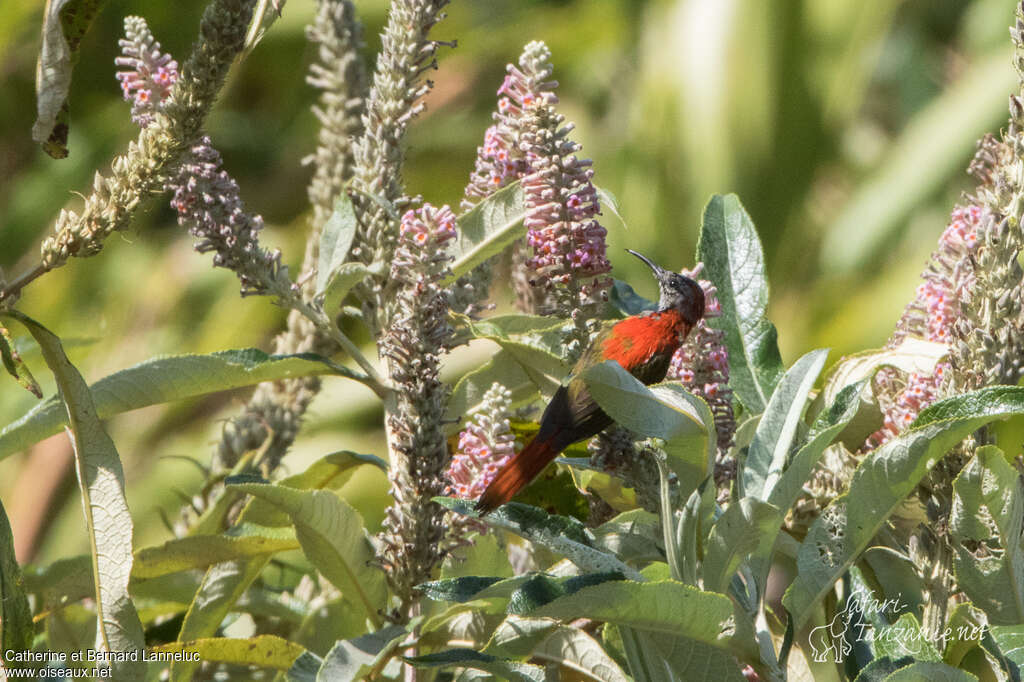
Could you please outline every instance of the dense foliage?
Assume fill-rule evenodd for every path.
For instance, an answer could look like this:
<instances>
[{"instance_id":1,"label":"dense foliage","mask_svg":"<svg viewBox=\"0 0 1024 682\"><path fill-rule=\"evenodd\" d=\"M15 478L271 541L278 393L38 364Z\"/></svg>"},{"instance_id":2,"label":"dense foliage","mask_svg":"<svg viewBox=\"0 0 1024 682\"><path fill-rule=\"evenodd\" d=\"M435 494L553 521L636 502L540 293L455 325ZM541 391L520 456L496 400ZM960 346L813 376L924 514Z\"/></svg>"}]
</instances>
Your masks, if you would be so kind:
<instances>
[{"instance_id":1,"label":"dense foliage","mask_svg":"<svg viewBox=\"0 0 1024 682\"><path fill-rule=\"evenodd\" d=\"M166 52L142 17L125 17L116 77L128 102L118 113L136 136L94 179L82 201L60 213L28 267L0 283L0 348L8 391L27 389L37 402L0 429L0 458L69 446L88 548L28 562L4 505L0 505L0 673L8 677L58 669L119 679L393 679L786 680L1019 679L1024 660L1024 487L1021 454L1024 358L1024 94L1012 94L1005 130L982 139L970 168L975 184L952 211L916 293L884 346L837 357L815 348L787 365L769 311L768 262L786 247L762 238L737 194L714 193L681 242L697 244L689 270L706 294L705 314L673 357L666 379L646 386L616 362L592 362L575 373L614 425L589 443L573 444L517 499L482 517L471 502L536 432L539 413L602 327L657 308L614 271L609 222L632 223L630 212L598 180L559 99L551 51L543 41L527 42L500 84L491 118L457 209L407 188L408 137L434 84L425 77L456 45L444 37L447 0L393 0L373 68L363 56L363 25L350 0L321 0L307 32L317 52L308 80L319 92L303 263L264 245L264 222L227 168L207 119L236 59L278 28L273 2L212 0L187 58ZM68 327L30 303L32 291L58 289L65 269L94 267L114 236L135 226L152 196L166 201L198 251L235 276L251 308L270 300L288 314L271 346L154 355L128 367L111 349L108 375L89 384L68 356L104 333L102 327ZM70 71L100 3L52 3L45 17L34 139L53 157L68 155ZM164 413L132 447L191 461L197 471L162 538L141 515L135 475L113 424L134 410L173 403L201 407ZM868 260L901 212L853 203L826 241L825 258L848 267ZM301 462L292 456L298 438L318 424L310 405L333 386L346 414ZM158 433L199 421L219 433L212 455L170 448ZM1015 57L998 68L1024 79L1024 4L1011 33ZM219 425L203 400L253 386ZM891 167L863 192L861 204L889 196L903 179ZM873 233L849 227L874 210ZM797 167L779 181L797 185L807 175ZM239 319L233 304L219 313L222 325ZM516 304L496 312L495 301L509 292ZM795 189L778 206L794 216ZM130 303L144 312L158 303L147 298ZM359 428L360 410L380 429ZM676 249L654 260L687 260Z\"/></svg>"}]
</instances>

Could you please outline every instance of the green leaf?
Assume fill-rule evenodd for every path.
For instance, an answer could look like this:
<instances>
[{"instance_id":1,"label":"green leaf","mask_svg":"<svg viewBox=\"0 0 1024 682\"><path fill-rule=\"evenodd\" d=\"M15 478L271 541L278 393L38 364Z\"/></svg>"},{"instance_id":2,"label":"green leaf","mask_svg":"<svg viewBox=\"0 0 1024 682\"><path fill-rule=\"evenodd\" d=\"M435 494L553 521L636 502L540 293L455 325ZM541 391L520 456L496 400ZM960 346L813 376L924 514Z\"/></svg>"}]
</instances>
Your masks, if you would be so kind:
<instances>
[{"instance_id":1,"label":"green leaf","mask_svg":"<svg viewBox=\"0 0 1024 682\"><path fill-rule=\"evenodd\" d=\"M316 289L318 296L325 294L332 279L336 278L349 253L358 225L352 201L346 192L341 192L335 201L332 213L325 223L320 237L318 267Z\"/></svg>"},{"instance_id":2,"label":"green leaf","mask_svg":"<svg viewBox=\"0 0 1024 682\"><path fill-rule=\"evenodd\" d=\"M263 555L252 559L231 561L212 565L205 573L185 616L179 636L179 641L192 641L205 638L197 635L209 635L216 632L228 611L235 605L246 590L260 574L270 559L270 555ZM170 678L173 682L186 682L192 679L194 670L199 666L195 661L172 662Z\"/></svg>"},{"instance_id":3,"label":"green leaf","mask_svg":"<svg viewBox=\"0 0 1024 682\"><path fill-rule=\"evenodd\" d=\"M926 662L913 663L894 672L884 678L884 682L978 682L978 678L971 674L960 670L941 662Z\"/></svg>"},{"instance_id":4,"label":"green leaf","mask_svg":"<svg viewBox=\"0 0 1024 682\"><path fill-rule=\"evenodd\" d=\"M454 432L460 429L461 425L481 402L485 393L491 388L494 383L499 383L512 393L512 406L522 406L536 399L542 391L549 398L557 389L557 383L553 384L545 377L536 373L528 374L511 353L501 349L485 365L463 376L456 384L448 403L447 412L450 430ZM542 380L539 386L536 380Z\"/></svg>"},{"instance_id":5,"label":"green leaf","mask_svg":"<svg viewBox=\"0 0 1024 682\"><path fill-rule=\"evenodd\" d=\"M334 316L340 309L346 295L375 270L359 262L342 263L332 274L323 293L324 297L322 303L323 310L330 316Z\"/></svg>"},{"instance_id":6,"label":"green leaf","mask_svg":"<svg viewBox=\"0 0 1024 682\"><path fill-rule=\"evenodd\" d=\"M949 665L961 667L961 663L970 650L979 647L983 634L989 630L989 621L984 612L969 602L957 604L951 612L947 622L947 626L952 634L943 653L942 660Z\"/></svg>"},{"instance_id":7,"label":"green leaf","mask_svg":"<svg viewBox=\"0 0 1024 682\"><path fill-rule=\"evenodd\" d=\"M584 588L610 581L624 580L622 572L614 572L588 573L579 576L561 577L553 577L542 574L531 575L514 589L508 598L507 613L525 615L556 599L573 594Z\"/></svg>"},{"instance_id":8,"label":"green leaf","mask_svg":"<svg viewBox=\"0 0 1024 682\"><path fill-rule=\"evenodd\" d=\"M717 296L722 306L722 316L708 320L709 325L724 332L730 367L730 385L743 405L754 414L763 412L784 369L778 347L776 328L767 320L768 284L760 241L751 219L735 195L714 195L704 211L702 229L697 250L697 258L705 264L704 274L717 287Z\"/></svg>"},{"instance_id":9,"label":"green leaf","mask_svg":"<svg viewBox=\"0 0 1024 682\"><path fill-rule=\"evenodd\" d=\"M953 482L953 502L950 526L956 552L954 567L958 583L974 604L984 610L992 625L1011 625L1024 622L1024 548L1021 544L1022 526L1024 519L1024 486L1017 471L1006 460L1002 451L993 445L979 448L974 456Z\"/></svg>"},{"instance_id":10,"label":"green leaf","mask_svg":"<svg viewBox=\"0 0 1024 682\"><path fill-rule=\"evenodd\" d=\"M409 632L408 628L398 625L389 625L383 629L354 638L337 642L324 658L316 677L319 682L332 682L336 680L360 680L365 678L373 671L383 667L384 662L393 655Z\"/></svg>"},{"instance_id":11,"label":"green leaf","mask_svg":"<svg viewBox=\"0 0 1024 682\"><path fill-rule=\"evenodd\" d=\"M9 520L2 504L0 504L0 652L13 650L17 652L30 650L33 641L34 629L31 610L26 594L23 576L14 553L14 542ZM5 660L5 665L20 668L23 664Z\"/></svg>"},{"instance_id":12,"label":"green leaf","mask_svg":"<svg viewBox=\"0 0 1024 682\"><path fill-rule=\"evenodd\" d=\"M614 278L610 294L610 303L627 317L649 311L654 311L658 308L656 303L636 293L629 283Z\"/></svg>"},{"instance_id":13,"label":"green leaf","mask_svg":"<svg viewBox=\"0 0 1024 682\"><path fill-rule=\"evenodd\" d=\"M297 536L304 552L312 564L354 604L362 608L370 622L379 623L378 609L385 601L386 595L382 572L370 566L375 554L365 534L364 523L359 513L332 491L318 490L298 490L280 485L254 484L240 484L231 487L273 504L289 514L295 526Z\"/></svg>"},{"instance_id":14,"label":"green leaf","mask_svg":"<svg viewBox=\"0 0 1024 682\"><path fill-rule=\"evenodd\" d=\"M540 619L528 618L512 613L505 618L494 630L482 652L486 654L506 659L529 658L536 647L546 638L560 626L550 619Z\"/></svg>"},{"instance_id":15,"label":"green leaf","mask_svg":"<svg viewBox=\"0 0 1024 682\"><path fill-rule=\"evenodd\" d=\"M169 656L165 660L174 660L170 657L175 653L192 654L197 661L225 663L244 666L256 666L287 671L305 651L304 647L274 635L262 634L246 638L207 638L183 642L174 642L152 647L147 655L151 657L162 654Z\"/></svg>"},{"instance_id":16,"label":"green leaf","mask_svg":"<svg viewBox=\"0 0 1024 682\"><path fill-rule=\"evenodd\" d=\"M470 649L450 649L442 652L420 656L403 658L405 661L417 668L469 668L490 673L510 682L545 682L546 678L544 667L502 659Z\"/></svg>"},{"instance_id":17,"label":"green leaf","mask_svg":"<svg viewBox=\"0 0 1024 682\"><path fill-rule=\"evenodd\" d=\"M452 274L442 283L448 285L527 234L523 219L525 214L523 192L519 182L515 182L490 195L458 218L458 239L453 250L454 261L451 267Z\"/></svg>"},{"instance_id":18,"label":"green leaf","mask_svg":"<svg viewBox=\"0 0 1024 682\"><path fill-rule=\"evenodd\" d=\"M792 615L795 629L802 627L818 600L831 589L833 584L861 554L887 519L902 503L937 461L952 447L969 434L997 418L1024 413L1024 388L996 386L940 401L922 411L911 427L870 454L859 465L852 478L848 493L834 501L813 524L798 553L796 578L786 592L783 602Z\"/></svg>"},{"instance_id":19,"label":"green leaf","mask_svg":"<svg viewBox=\"0 0 1024 682\"><path fill-rule=\"evenodd\" d=\"M43 146L44 151L53 158L65 158L68 154L67 144L69 123L68 104L73 65L77 61L81 42L104 3L100 0L47 0L43 18L42 43L37 64L36 105L37 117L32 129L32 139Z\"/></svg>"},{"instance_id":20,"label":"green leaf","mask_svg":"<svg viewBox=\"0 0 1024 682\"><path fill-rule=\"evenodd\" d=\"M755 575L766 574L770 565L770 555L782 518L780 510L772 505L750 497L745 497L730 505L714 525L709 536L703 566L704 589L724 594L740 565L752 555L759 560L755 563L751 561Z\"/></svg>"},{"instance_id":21,"label":"green leaf","mask_svg":"<svg viewBox=\"0 0 1024 682\"><path fill-rule=\"evenodd\" d=\"M493 341L514 358L535 384L553 392L570 369L565 353L566 323L556 318L524 315L507 315L476 321L464 316L458 316L475 337Z\"/></svg>"},{"instance_id":22,"label":"green leaf","mask_svg":"<svg viewBox=\"0 0 1024 682\"><path fill-rule=\"evenodd\" d=\"M714 435L714 418L705 402L689 393L678 382L667 382L647 387L613 361L607 361L587 369L582 376L593 398L617 424L642 435L665 440L664 450L668 456L668 465L679 478L680 494L684 499L708 473L713 465L716 446Z\"/></svg>"},{"instance_id":23,"label":"green leaf","mask_svg":"<svg viewBox=\"0 0 1024 682\"><path fill-rule=\"evenodd\" d=\"M609 209L627 231L628 227L621 213L619 203L615 195L608 189L601 187L595 187L599 199L599 203L602 214L604 209Z\"/></svg>"},{"instance_id":24,"label":"green leaf","mask_svg":"<svg viewBox=\"0 0 1024 682\"><path fill-rule=\"evenodd\" d=\"M138 651L145 647L142 626L128 590L132 561L132 520L124 494L124 475L117 450L98 417L88 386L66 356L57 337L32 319L10 310L2 314L19 321L29 330L39 345L45 361L53 374L65 405L70 426L69 433L75 454L76 467L91 547L92 567L96 590L97 646L108 652ZM143 679L145 666L136 661L111 662L115 678L128 680Z\"/></svg>"},{"instance_id":25,"label":"green leaf","mask_svg":"<svg viewBox=\"0 0 1024 682\"><path fill-rule=\"evenodd\" d=\"M143 549L136 553L132 574L132 579L147 579L198 568L205 568L213 564L298 549L299 545L294 532L287 528L269 528L252 524L244 524L219 535L195 535L171 540L160 546Z\"/></svg>"},{"instance_id":26,"label":"green leaf","mask_svg":"<svg viewBox=\"0 0 1024 682\"><path fill-rule=\"evenodd\" d=\"M730 653L696 640L659 633L640 631L629 628L622 628L624 642L630 651L629 662L634 679L650 682L745 682L745 678L736 660Z\"/></svg>"},{"instance_id":27,"label":"green leaf","mask_svg":"<svg viewBox=\"0 0 1024 682\"><path fill-rule=\"evenodd\" d=\"M634 509L620 514L593 530L595 546L611 553L623 560L641 562L660 560L664 559L664 550L661 533L661 523L659 517L643 509Z\"/></svg>"},{"instance_id":28,"label":"green leaf","mask_svg":"<svg viewBox=\"0 0 1024 682\"><path fill-rule=\"evenodd\" d=\"M466 577L450 578L419 584L417 588L426 597L436 601L466 602L475 599L480 592L505 579L500 577L464 576Z\"/></svg>"},{"instance_id":29,"label":"green leaf","mask_svg":"<svg viewBox=\"0 0 1024 682\"><path fill-rule=\"evenodd\" d=\"M0 323L0 358L6 370L19 384L38 398L43 398L42 390L35 380L27 366L14 346L13 340L8 330L4 325Z\"/></svg>"},{"instance_id":30,"label":"green leaf","mask_svg":"<svg viewBox=\"0 0 1024 682\"><path fill-rule=\"evenodd\" d=\"M573 594L559 598L530 613L531 617L547 617L565 620L588 618L627 626L640 630L688 638L740 656L746 656L756 660L758 655L752 632L742 614L738 614L729 598L724 595L708 592L670 580L641 583L626 580L609 582L585 588Z\"/></svg>"},{"instance_id":31,"label":"green leaf","mask_svg":"<svg viewBox=\"0 0 1024 682\"><path fill-rule=\"evenodd\" d=\"M280 379L331 374L343 374L348 371L315 354L269 355L258 349L252 348L217 352L205 355L186 355L157 357L100 379L90 387L100 419L143 407ZM59 398L54 396L38 404L21 418L0 431L0 460L60 431L68 422Z\"/></svg>"},{"instance_id":32,"label":"green leaf","mask_svg":"<svg viewBox=\"0 0 1024 682\"><path fill-rule=\"evenodd\" d=\"M836 401L840 392L847 386L861 382L870 382L882 367L891 367L906 373L931 374L937 362L948 353L948 345L926 341L912 337L905 337L896 347L865 351L843 357L826 372L822 389L811 405L811 413L816 414ZM859 406L848 428L841 433L841 441L851 450L858 450L868 437L882 426L882 413L872 392L863 392Z\"/></svg>"},{"instance_id":33,"label":"green leaf","mask_svg":"<svg viewBox=\"0 0 1024 682\"><path fill-rule=\"evenodd\" d=\"M790 368L779 382L768 403L758 425L742 470L742 494L766 502L782 475L812 387L826 360L828 350L815 350L804 355Z\"/></svg>"},{"instance_id":34,"label":"green leaf","mask_svg":"<svg viewBox=\"0 0 1024 682\"><path fill-rule=\"evenodd\" d=\"M777 507L783 514L791 508L801 494L824 450L837 438L856 415L859 408L860 396L867 388L867 379L859 383L848 386L841 392L827 410L820 413L811 428L807 442L801 447L788 463L781 477L769 493L767 501Z\"/></svg>"},{"instance_id":35,"label":"green leaf","mask_svg":"<svg viewBox=\"0 0 1024 682\"><path fill-rule=\"evenodd\" d=\"M896 622L879 628L875 633L872 644L876 657L888 657L895 660L909 656L918 661L928 661L937 662L941 661L941 655L935 648L933 643L928 638L929 634L922 631L920 623L912 613L903 613Z\"/></svg>"},{"instance_id":36,"label":"green leaf","mask_svg":"<svg viewBox=\"0 0 1024 682\"><path fill-rule=\"evenodd\" d=\"M272 555L264 554L249 558L216 564L207 569L186 613L179 636L180 642L209 637L217 631L227 614L267 565ZM337 487L347 480L347 474L356 466L366 463L383 466L377 458L343 451L329 455L317 461L306 470L283 480L278 485L301 489L319 489ZM256 524L264 526L280 526L288 523L291 519L268 502L253 498L242 510L236 525ZM171 678L174 682L184 682L191 679L197 665L193 662L172 663ZM240 494L229 488L221 498ZM213 519L207 525L214 527Z\"/></svg>"},{"instance_id":37,"label":"green leaf","mask_svg":"<svg viewBox=\"0 0 1024 682\"><path fill-rule=\"evenodd\" d=\"M582 630L567 626L559 626L530 653L531 660L557 665L562 669L572 671L577 675L576 679L592 680L596 682L627 682L628 679L618 664L605 650L598 641Z\"/></svg>"},{"instance_id":38,"label":"green leaf","mask_svg":"<svg viewBox=\"0 0 1024 682\"><path fill-rule=\"evenodd\" d=\"M1015 625L1013 626L992 626L990 630L992 636L999 649L1000 653L1019 667L1024 667L1024 625Z\"/></svg>"},{"instance_id":39,"label":"green leaf","mask_svg":"<svg viewBox=\"0 0 1024 682\"><path fill-rule=\"evenodd\" d=\"M437 497L434 501L451 510L468 517L479 518L490 526L512 532L569 559L582 570L594 572L619 572L633 579L639 579L639 573L615 557L592 546L592 534L577 520L569 517L550 515L538 508L514 502L506 504L482 518L467 501L455 498Z\"/></svg>"}]
</instances>

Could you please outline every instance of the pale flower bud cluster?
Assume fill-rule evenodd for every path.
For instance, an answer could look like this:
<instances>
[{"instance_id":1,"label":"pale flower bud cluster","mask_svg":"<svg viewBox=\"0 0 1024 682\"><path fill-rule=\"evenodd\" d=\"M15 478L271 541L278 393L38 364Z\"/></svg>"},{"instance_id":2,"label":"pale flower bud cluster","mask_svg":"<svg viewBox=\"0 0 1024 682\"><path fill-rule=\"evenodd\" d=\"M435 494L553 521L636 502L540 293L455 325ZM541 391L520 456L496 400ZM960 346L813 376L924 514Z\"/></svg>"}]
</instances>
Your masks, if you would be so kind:
<instances>
[{"instance_id":1,"label":"pale flower bud cluster","mask_svg":"<svg viewBox=\"0 0 1024 682\"><path fill-rule=\"evenodd\" d=\"M499 383L494 383L486 393L473 415L473 419L460 434L458 451L452 458L447 475L450 482L444 493L466 499L475 499L480 496L497 473L515 455L515 437L510 426L509 418L511 402L511 392Z\"/></svg>"},{"instance_id":2,"label":"pale flower bud cluster","mask_svg":"<svg viewBox=\"0 0 1024 682\"><path fill-rule=\"evenodd\" d=\"M116 78L120 81L124 98L132 103L132 120L144 129L152 122L154 112L160 109L178 78L178 64L170 55L162 52L160 43L155 40L144 19L132 16L124 20L126 38L118 40L123 54L115 59L115 64L126 69L116 73Z\"/></svg>"},{"instance_id":3,"label":"pale flower bud cluster","mask_svg":"<svg viewBox=\"0 0 1024 682\"><path fill-rule=\"evenodd\" d=\"M683 274L698 282L705 294L705 313L674 355L668 373L668 377L678 379L687 389L707 402L715 418L719 452L727 452L732 443L735 427L735 421L732 406L732 391L729 387L729 356L725 344L723 332L710 326L707 320L721 316L722 312L721 304L717 297L717 289L710 281L698 278L704 265L700 262L691 270L682 270Z\"/></svg>"}]
</instances>

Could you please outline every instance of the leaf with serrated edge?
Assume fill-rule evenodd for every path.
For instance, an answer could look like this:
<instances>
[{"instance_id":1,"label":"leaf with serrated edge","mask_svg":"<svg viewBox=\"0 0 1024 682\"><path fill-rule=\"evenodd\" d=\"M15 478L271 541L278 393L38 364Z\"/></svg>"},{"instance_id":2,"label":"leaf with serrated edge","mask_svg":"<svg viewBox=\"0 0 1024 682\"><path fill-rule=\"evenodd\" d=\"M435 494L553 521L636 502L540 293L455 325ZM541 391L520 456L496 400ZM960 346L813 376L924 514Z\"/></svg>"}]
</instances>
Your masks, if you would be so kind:
<instances>
[{"instance_id":1,"label":"leaf with serrated edge","mask_svg":"<svg viewBox=\"0 0 1024 682\"><path fill-rule=\"evenodd\" d=\"M766 501L782 474L811 390L817 377L824 365L828 350L814 350L801 357L786 373L777 385L759 422L742 469L742 495Z\"/></svg>"},{"instance_id":2,"label":"leaf with serrated edge","mask_svg":"<svg viewBox=\"0 0 1024 682\"><path fill-rule=\"evenodd\" d=\"M68 432L74 449L76 466L91 547L93 575L96 585L97 647L107 652L136 652L144 647L142 626L128 590L132 561L132 520L124 494L124 476L119 456L113 442L102 426L86 383L65 355L57 337L33 320L19 313L7 312L3 314L18 320L29 330L39 345L45 361L52 372L65 404L70 425ZM117 679L132 680L143 679L145 667L140 661L111 661L112 671Z\"/></svg>"},{"instance_id":3,"label":"leaf with serrated edge","mask_svg":"<svg viewBox=\"0 0 1024 682\"><path fill-rule=\"evenodd\" d=\"M730 367L730 384L741 403L753 414L763 412L778 380L783 375L783 367L777 343L777 330L767 318L768 284L760 241L751 219L735 195L714 195L704 211L702 228L696 256L704 265L704 275L715 285L723 315L708 320L709 325L724 332Z\"/></svg>"},{"instance_id":4,"label":"leaf with serrated edge","mask_svg":"<svg viewBox=\"0 0 1024 682\"><path fill-rule=\"evenodd\" d=\"M264 381L339 373L344 370L315 354L269 355L259 349L252 348L216 352L205 355L188 355L156 357L110 375L89 386L100 419L143 407L256 384ZM58 432L67 422L60 399L54 396L37 405L23 416L0 431L0 460Z\"/></svg>"},{"instance_id":5,"label":"leaf with serrated edge","mask_svg":"<svg viewBox=\"0 0 1024 682\"><path fill-rule=\"evenodd\" d=\"M442 284L447 285L498 253L527 233L523 221L525 213L523 191L518 181L493 193L458 218L458 239L453 250L454 260L451 267L451 273Z\"/></svg>"},{"instance_id":6,"label":"leaf with serrated edge","mask_svg":"<svg viewBox=\"0 0 1024 682\"><path fill-rule=\"evenodd\" d=\"M351 200L346 193L342 191L336 200L331 214L324 226L320 239L318 267L316 289L318 295L323 295L326 291L329 283L336 275L338 270L345 262L356 233L357 221Z\"/></svg>"},{"instance_id":7,"label":"leaf with serrated edge","mask_svg":"<svg viewBox=\"0 0 1024 682\"><path fill-rule=\"evenodd\" d=\"M977 450L974 457L958 475L953 484L954 500L949 524L956 551L954 567L958 582L973 603L984 610L992 625L1011 625L1024 622L1024 550L1021 539L1024 516L1024 486L1017 471L1006 460L1002 450L994 446L983 446ZM986 552L980 557L975 554L979 544L989 547L1000 547L999 552Z\"/></svg>"},{"instance_id":8,"label":"leaf with serrated edge","mask_svg":"<svg viewBox=\"0 0 1024 682\"><path fill-rule=\"evenodd\" d=\"M999 386L983 389L937 402L921 412L911 427L870 454L859 465L852 478L848 493L834 501L813 524L802 544L797 557L797 576L786 592L782 601L791 614L797 629L804 625L817 602L864 550L889 516L914 489L936 462L955 444L982 426L1001 417L1024 413L1024 388Z\"/></svg>"}]
</instances>

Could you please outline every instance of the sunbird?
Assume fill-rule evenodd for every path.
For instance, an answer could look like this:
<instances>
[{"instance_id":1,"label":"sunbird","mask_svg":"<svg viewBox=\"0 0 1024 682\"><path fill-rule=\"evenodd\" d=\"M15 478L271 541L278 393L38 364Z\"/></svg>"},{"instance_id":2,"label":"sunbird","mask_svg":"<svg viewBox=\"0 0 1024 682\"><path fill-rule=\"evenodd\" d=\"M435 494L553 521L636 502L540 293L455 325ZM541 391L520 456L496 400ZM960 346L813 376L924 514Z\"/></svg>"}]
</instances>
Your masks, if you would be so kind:
<instances>
[{"instance_id":1,"label":"sunbird","mask_svg":"<svg viewBox=\"0 0 1024 682\"><path fill-rule=\"evenodd\" d=\"M605 361L614 360L640 381L647 385L664 380L674 354L705 312L705 297L702 287L691 278L666 270L638 252L626 249L650 267L659 285L660 297L656 311L646 312L608 323L589 345L544 410L537 435L495 475L476 503L475 509L483 515L509 501L569 445L596 435L614 422L591 396L582 377L587 369Z\"/></svg>"}]
</instances>

